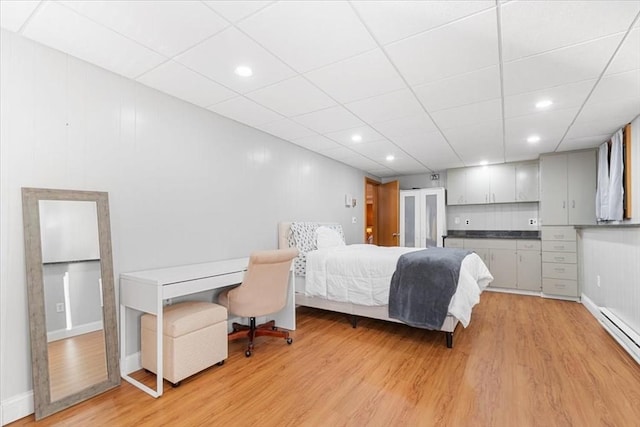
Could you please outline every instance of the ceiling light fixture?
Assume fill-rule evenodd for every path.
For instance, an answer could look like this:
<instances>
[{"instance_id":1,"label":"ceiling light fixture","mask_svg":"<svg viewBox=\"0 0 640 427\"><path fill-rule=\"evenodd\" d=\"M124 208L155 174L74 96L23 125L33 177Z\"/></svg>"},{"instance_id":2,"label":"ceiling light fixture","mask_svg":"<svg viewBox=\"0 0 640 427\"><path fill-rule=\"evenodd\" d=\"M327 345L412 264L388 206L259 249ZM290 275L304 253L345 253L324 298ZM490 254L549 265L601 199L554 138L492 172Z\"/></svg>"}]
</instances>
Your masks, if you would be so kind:
<instances>
[{"instance_id":1,"label":"ceiling light fixture","mask_svg":"<svg viewBox=\"0 0 640 427\"><path fill-rule=\"evenodd\" d=\"M528 143L533 144L539 142L541 138L537 135L533 135L529 137L528 136L527 141Z\"/></svg>"},{"instance_id":2,"label":"ceiling light fixture","mask_svg":"<svg viewBox=\"0 0 640 427\"><path fill-rule=\"evenodd\" d=\"M478 163L482 166L486 166L488 165L488 161L487 160L483 160Z\"/></svg>"},{"instance_id":3,"label":"ceiling light fixture","mask_svg":"<svg viewBox=\"0 0 640 427\"><path fill-rule=\"evenodd\" d=\"M388 160L389 162L394 160L395 158L395 156L393 155L387 155L386 158L387 162Z\"/></svg>"},{"instance_id":4,"label":"ceiling light fixture","mask_svg":"<svg viewBox=\"0 0 640 427\"><path fill-rule=\"evenodd\" d=\"M354 142L361 142L362 140L362 136L358 134L354 134L353 136L352 134L351 140Z\"/></svg>"},{"instance_id":5,"label":"ceiling light fixture","mask_svg":"<svg viewBox=\"0 0 640 427\"><path fill-rule=\"evenodd\" d=\"M543 109L548 107L552 105L554 103L550 100L542 100L538 102L535 105L537 109Z\"/></svg>"},{"instance_id":6,"label":"ceiling light fixture","mask_svg":"<svg viewBox=\"0 0 640 427\"><path fill-rule=\"evenodd\" d=\"M251 68L247 66L241 66L243 65L236 67L235 71L234 71L236 75L243 77L249 77L253 75L253 72Z\"/></svg>"}]
</instances>

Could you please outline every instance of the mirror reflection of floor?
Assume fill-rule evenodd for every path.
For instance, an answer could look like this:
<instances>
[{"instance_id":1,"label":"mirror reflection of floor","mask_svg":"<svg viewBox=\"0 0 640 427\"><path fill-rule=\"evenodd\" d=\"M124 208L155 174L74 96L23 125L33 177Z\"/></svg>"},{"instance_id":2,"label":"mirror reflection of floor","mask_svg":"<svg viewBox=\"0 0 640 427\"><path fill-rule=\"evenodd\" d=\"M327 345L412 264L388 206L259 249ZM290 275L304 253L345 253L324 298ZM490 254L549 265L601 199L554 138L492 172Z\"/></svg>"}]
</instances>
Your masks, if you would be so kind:
<instances>
[{"instance_id":1,"label":"mirror reflection of floor","mask_svg":"<svg viewBox=\"0 0 640 427\"><path fill-rule=\"evenodd\" d=\"M51 400L52 402L96 384L107 380L107 373L105 349L104 332L100 330L52 342L48 344Z\"/></svg>"}]
</instances>

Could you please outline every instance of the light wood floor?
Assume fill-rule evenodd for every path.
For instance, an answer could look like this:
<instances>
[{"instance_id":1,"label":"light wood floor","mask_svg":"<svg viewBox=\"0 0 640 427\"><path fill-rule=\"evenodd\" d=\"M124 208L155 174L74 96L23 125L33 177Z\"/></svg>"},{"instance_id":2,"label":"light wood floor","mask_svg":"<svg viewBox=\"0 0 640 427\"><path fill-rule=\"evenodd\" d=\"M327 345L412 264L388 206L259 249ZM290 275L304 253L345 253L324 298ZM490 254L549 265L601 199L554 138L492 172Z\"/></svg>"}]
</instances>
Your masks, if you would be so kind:
<instances>
[{"instance_id":1,"label":"light wood floor","mask_svg":"<svg viewBox=\"0 0 640 427\"><path fill-rule=\"evenodd\" d=\"M52 342L48 346L51 401L55 401L69 395L80 391L93 385L107 380L107 370L104 334L103 330L100 330Z\"/></svg>"},{"instance_id":2,"label":"light wood floor","mask_svg":"<svg viewBox=\"0 0 640 427\"><path fill-rule=\"evenodd\" d=\"M167 387L162 398L154 399L125 382L116 389L39 422L38 426L433 426L550 426L637 426L640 422L640 366L619 347L582 305L577 303L514 295L486 292L474 312L470 327L456 330L453 349L446 349L443 333L420 330L389 322L361 320L357 329L352 329L343 315L306 308L298 308L298 329L293 333L294 343L288 347L282 339L259 338L252 358L244 358L242 342L230 342L230 356L224 366L215 366L186 380L177 388ZM31 415L13 424L19 426L35 425Z\"/></svg>"}]
</instances>

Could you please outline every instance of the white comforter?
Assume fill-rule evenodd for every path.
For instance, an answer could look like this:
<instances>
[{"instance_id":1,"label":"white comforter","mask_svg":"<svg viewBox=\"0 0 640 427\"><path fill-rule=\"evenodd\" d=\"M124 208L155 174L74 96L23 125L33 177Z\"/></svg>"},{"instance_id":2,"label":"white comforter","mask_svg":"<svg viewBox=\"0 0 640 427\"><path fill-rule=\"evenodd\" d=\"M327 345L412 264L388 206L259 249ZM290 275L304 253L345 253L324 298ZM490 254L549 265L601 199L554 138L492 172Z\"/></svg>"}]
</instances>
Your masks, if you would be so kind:
<instances>
[{"instance_id":1,"label":"white comforter","mask_svg":"<svg viewBox=\"0 0 640 427\"><path fill-rule=\"evenodd\" d=\"M308 252L306 256L306 280L305 293L310 296L315 296L337 301L369 306L388 305L390 283L398 258L403 254L425 248L383 247L367 244L356 244L320 249ZM473 306L479 302L480 294L493 279L493 277L480 257L472 252L464 258L461 267L457 290L453 297L449 306L449 313L455 317L466 327L469 323Z\"/></svg>"}]
</instances>

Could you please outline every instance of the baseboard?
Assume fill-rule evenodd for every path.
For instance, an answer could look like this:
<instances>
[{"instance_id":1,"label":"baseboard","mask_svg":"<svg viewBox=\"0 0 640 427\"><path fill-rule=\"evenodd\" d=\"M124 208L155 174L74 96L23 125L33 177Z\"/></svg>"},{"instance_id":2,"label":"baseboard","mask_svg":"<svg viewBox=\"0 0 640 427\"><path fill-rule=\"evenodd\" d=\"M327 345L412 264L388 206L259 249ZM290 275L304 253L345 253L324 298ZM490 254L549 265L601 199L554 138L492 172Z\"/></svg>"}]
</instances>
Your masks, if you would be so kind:
<instances>
[{"instance_id":1,"label":"baseboard","mask_svg":"<svg viewBox=\"0 0 640 427\"><path fill-rule=\"evenodd\" d=\"M120 366L121 371L127 375L139 370L142 369L141 360L141 355L139 351L133 354L125 357L124 361L121 360L121 368Z\"/></svg>"},{"instance_id":2,"label":"baseboard","mask_svg":"<svg viewBox=\"0 0 640 427\"><path fill-rule=\"evenodd\" d=\"M589 312L599 321L601 320L601 315L599 307L589 298L584 294L582 294L581 297L581 301L582 303Z\"/></svg>"},{"instance_id":3,"label":"baseboard","mask_svg":"<svg viewBox=\"0 0 640 427\"><path fill-rule=\"evenodd\" d=\"M528 291L515 289L503 288L489 287L485 287L485 291L501 293L505 293L512 294L530 296L535 296L539 297L541 296L541 292L537 291Z\"/></svg>"},{"instance_id":4,"label":"baseboard","mask_svg":"<svg viewBox=\"0 0 640 427\"><path fill-rule=\"evenodd\" d=\"M29 391L2 401L0 411L2 415L1 421L3 426L25 417L34 413L34 408L33 391Z\"/></svg>"},{"instance_id":5,"label":"baseboard","mask_svg":"<svg viewBox=\"0 0 640 427\"><path fill-rule=\"evenodd\" d=\"M72 337L96 331L104 329L102 320L78 326L69 330L63 329L50 332L47 333L47 338L48 342L51 342Z\"/></svg>"}]
</instances>

